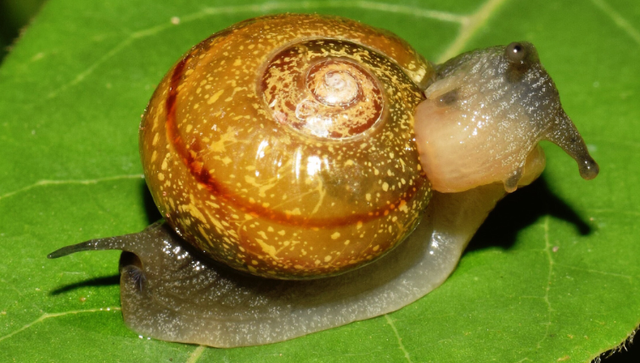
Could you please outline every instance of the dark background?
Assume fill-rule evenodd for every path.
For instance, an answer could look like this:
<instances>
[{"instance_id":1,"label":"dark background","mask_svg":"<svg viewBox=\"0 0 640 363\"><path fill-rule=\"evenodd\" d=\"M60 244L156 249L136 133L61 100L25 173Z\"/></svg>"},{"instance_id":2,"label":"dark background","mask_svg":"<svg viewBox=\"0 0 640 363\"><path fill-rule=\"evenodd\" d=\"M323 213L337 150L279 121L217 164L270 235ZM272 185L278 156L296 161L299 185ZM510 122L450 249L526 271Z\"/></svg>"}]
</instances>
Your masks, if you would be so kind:
<instances>
[{"instance_id":1,"label":"dark background","mask_svg":"<svg viewBox=\"0 0 640 363\"><path fill-rule=\"evenodd\" d=\"M12 44L19 34L19 30L27 24L32 16L36 14L44 0L0 0L0 61L5 57L8 52L7 48Z\"/></svg>"},{"instance_id":2,"label":"dark background","mask_svg":"<svg viewBox=\"0 0 640 363\"><path fill-rule=\"evenodd\" d=\"M10 51L12 45L16 42L19 37L21 29L24 29L28 24L30 20L37 12L41 5L46 0L0 0L0 65L4 58ZM603 363L640 363L640 348L632 344L628 344L628 351L623 351L615 354L608 358L602 358Z\"/></svg>"}]
</instances>

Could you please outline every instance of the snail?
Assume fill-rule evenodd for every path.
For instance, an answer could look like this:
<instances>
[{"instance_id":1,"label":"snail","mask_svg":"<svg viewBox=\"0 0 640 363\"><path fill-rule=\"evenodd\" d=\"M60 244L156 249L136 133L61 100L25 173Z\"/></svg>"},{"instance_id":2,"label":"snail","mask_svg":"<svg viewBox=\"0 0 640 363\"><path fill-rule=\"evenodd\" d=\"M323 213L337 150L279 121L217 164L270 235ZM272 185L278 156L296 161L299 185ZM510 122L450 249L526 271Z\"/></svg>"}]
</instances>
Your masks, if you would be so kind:
<instances>
[{"instance_id":1,"label":"snail","mask_svg":"<svg viewBox=\"0 0 640 363\"><path fill-rule=\"evenodd\" d=\"M435 67L396 35L345 18L304 14L282 14L245 20L217 33L190 49L163 78L144 112L140 129L140 152L148 187L164 219L139 233L93 240L54 251L49 259L87 250L120 249L121 299L124 320L135 332L158 339L223 347L232 347L273 343L394 311L416 300L441 284L454 269L464 248L497 202L507 193L530 183L541 174L546 161L538 142L546 139L560 146L577 161L582 178L593 179L599 170L579 133L561 106L555 85L541 65L533 45L523 42L468 52Z\"/></svg>"}]
</instances>

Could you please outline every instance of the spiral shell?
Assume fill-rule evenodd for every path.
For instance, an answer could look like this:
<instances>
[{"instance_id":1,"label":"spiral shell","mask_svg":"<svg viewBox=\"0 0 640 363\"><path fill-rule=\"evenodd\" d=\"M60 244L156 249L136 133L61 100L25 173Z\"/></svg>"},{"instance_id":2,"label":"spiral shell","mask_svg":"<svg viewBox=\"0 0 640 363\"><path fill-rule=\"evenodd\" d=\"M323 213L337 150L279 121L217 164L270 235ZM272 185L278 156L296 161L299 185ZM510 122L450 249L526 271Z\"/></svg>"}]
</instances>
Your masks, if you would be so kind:
<instances>
[{"instance_id":1,"label":"spiral shell","mask_svg":"<svg viewBox=\"0 0 640 363\"><path fill-rule=\"evenodd\" d=\"M591 179L600 171L575 126L562 108L554 83L541 65L532 43L520 42L467 52L433 69L405 43L393 35L344 19L310 15L287 14L248 20L216 34L191 49L162 80L144 114L140 134L141 155L149 188L165 219L136 234L95 239L58 249L47 256L55 258L82 251L120 249L120 293L124 321L139 334L164 340L223 347L268 344L392 312L415 301L440 285L454 269L465 247L497 202L507 193L534 181L543 171L546 158L537 143L546 139L559 145L577 161L582 178ZM203 256L202 252L236 269L261 276L307 281L283 281L256 277L231 270ZM311 279L343 272L371 262L368 266L326 279ZM397 245L386 257L376 259Z\"/></svg>"},{"instance_id":2,"label":"spiral shell","mask_svg":"<svg viewBox=\"0 0 640 363\"><path fill-rule=\"evenodd\" d=\"M420 165L414 140L413 109L424 98L419 88L432 76L433 68L402 40L386 32L341 18L287 14L248 20L215 34L191 49L162 80L143 116L140 135L141 155L149 188L162 214L181 236L211 257L236 269L263 276L288 279L311 278L340 273L372 261L391 249L414 229L431 196L429 183Z\"/></svg>"}]
</instances>

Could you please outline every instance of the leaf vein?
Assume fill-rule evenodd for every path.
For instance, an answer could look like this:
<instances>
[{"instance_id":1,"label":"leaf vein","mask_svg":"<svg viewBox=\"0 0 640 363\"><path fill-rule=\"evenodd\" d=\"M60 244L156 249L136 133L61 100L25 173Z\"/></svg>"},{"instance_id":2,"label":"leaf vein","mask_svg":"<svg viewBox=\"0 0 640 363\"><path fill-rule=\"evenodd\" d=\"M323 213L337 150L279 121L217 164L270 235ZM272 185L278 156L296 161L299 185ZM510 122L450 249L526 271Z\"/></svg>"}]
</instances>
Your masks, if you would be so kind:
<instances>
[{"instance_id":1,"label":"leaf vein","mask_svg":"<svg viewBox=\"0 0 640 363\"><path fill-rule=\"evenodd\" d=\"M398 342L399 348L402 351L407 362L412 363L409 352L406 350L402 342L402 338L401 338L393 321L388 314L384 314L385 318L388 324L392 329L396 337Z\"/></svg>"},{"instance_id":2,"label":"leaf vein","mask_svg":"<svg viewBox=\"0 0 640 363\"><path fill-rule=\"evenodd\" d=\"M633 276L622 274L604 271L592 269L583 268L574 266L556 263L556 266L562 267L575 270L581 271L598 274L608 276L612 276L626 279L630 282L632 282L633 278Z\"/></svg>"},{"instance_id":3,"label":"leaf vein","mask_svg":"<svg viewBox=\"0 0 640 363\"><path fill-rule=\"evenodd\" d=\"M205 346L201 345L199 345L189 356L186 362L187 363L196 363L199 359L200 357L203 353L206 348Z\"/></svg>"},{"instance_id":4,"label":"leaf vein","mask_svg":"<svg viewBox=\"0 0 640 363\"><path fill-rule=\"evenodd\" d=\"M121 180L132 179L141 179L145 176L141 174L128 174L126 175L122 175L100 178L93 179L75 180L40 180L32 184L7 193L0 195L0 200L8 198L20 193L28 191L35 188L44 186L53 185L73 185L71 184L87 185L96 184L102 182Z\"/></svg>"},{"instance_id":5,"label":"leaf vein","mask_svg":"<svg viewBox=\"0 0 640 363\"><path fill-rule=\"evenodd\" d=\"M545 288L545 293L543 299L547 307L547 321L545 324L545 332L542 338L537 342L537 348L540 349L542 344L546 339L549 333L549 330L552 323L551 319L551 315L554 310L551 305L549 298L549 292L551 288L551 282L553 274L553 268L555 263L552 256L552 247L549 240L549 216L546 216L544 222L543 226L544 232L544 240L545 244L544 251L546 255L548 262L548 267L547 282Z\"/></svg>"},{"instance_id":6,"label":"leaf vein","mask_svg":"<svg viewBox=\"0 0 640 363\"><path fill-rule=\"evenodd\" d=\"M172 19L150 28L134 32L77 75L74 79L48 94L46 98L50 99L83 81L86 77L90 75L101 65L137 40L152 36L173 27L210 16L224 14L234 14L248 12L264 13L279 10L289 10L293 8L302 9L312 9L337 7L342 8L359 8L363 9L404 14L450 22L457 22L463 24L463 29L467 29L464 24L470 24L469 30L474 32L486 17L486 6L482 7L478 13L479 18L477 23L475 18L437 10L423 9L395 4L366 1L303 1L299 2L268 3L234 6L210 7L203 8L198 12L182 16L172 17L180 20L176 22ZM501 3L505 0L489 0L488 5L495 3ZM493 11L491 5L488 10Z\"/></svg>"},{"instance_id":7,"label":"leaf vein","mask_svg":"<svg viewBox=\"0 0 640 363\"><path fill-rule=\"evenodd\" d=\"M99 312L104 312L119 311L122 309L119 307L106 307L108 308L103 308L80 310L70 311L58 313L45 313L35 320L12 332L4 336L0 337L0 342L13 336L21 332L26 330L35 325L49 319L68 315L77 314Z\"/></svg>"},{"instance_id":8,"label":"leaf vein","mask_svg":"<svg viewBox=\"0 0 640 363\"><path fill-rule=\"evenodd\" d=\"M488 20L506 0L488 0L485 4L480 7L476 12L467 16L463 19L461 28L457 36L453 42L442 55L438 58L437 63L441 63L461 53L471 37L475 35L479 28L485 24Z\"/></svg>"},{"instance_id":9,"label":"leaf vein","mask_svg":"<svg viewBox=\"0 0 640 363\"><path fill-rule=\"evenodd\" d=\"M636 43L640 44L640 32L636 29L620 14L616 11L603 0L592 0L592 3L602 10L607 16L611 18L615 24L630 36Z\"/></svg>"}]
</instances>

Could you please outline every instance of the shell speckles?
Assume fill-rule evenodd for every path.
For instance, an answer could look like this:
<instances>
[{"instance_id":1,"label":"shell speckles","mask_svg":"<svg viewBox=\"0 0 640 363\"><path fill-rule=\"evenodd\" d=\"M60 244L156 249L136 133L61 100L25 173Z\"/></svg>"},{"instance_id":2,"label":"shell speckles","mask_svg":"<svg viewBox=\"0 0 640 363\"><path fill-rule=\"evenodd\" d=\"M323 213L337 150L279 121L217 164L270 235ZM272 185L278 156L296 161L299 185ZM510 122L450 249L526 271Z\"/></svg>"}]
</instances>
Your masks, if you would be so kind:
<instances>
[{"instance_id":1,"label":"shell speckles","mask_svg":"<svg viewBox=\"0 0 640 363\"><path fill-rule=\"evenodd\" d=\"M398 67L377 53L350 42L322 39L318 39L292 45L274 56L265 70L260 89L266 103L273 113L274 119L283 124L289 125L305 134L319 137L340 139L357 136L375 127L383 118L385 100L382 88L376 79L395 73L390 69ZM357 63L367 63L375 75ZM388 80L389 84L396 80ZM297 92L290 91L297 88Z\"/></svg>"},{"instance_id":2,"label":"shell speckles","mask_svg":"<svg viewBox=\"0 0 640 363\"><path fill-rule=\"evenodd\" d=\"M169 73L157 90L144 116L140 140L142 158L151 192L163 215L183 237L217 260L249 273L278 278L308 278L339 273L368 263L390 250L414 229L429 199L429 183L419 165L413 130L413 107L424 98L416 84L432 72L431 66L397 38L389 37L359 23L312 15L290 15L264 18L242 23L213 36L191 49Z\"/></svg>"},{"instance_id":3,"label":"shell speckles","mask_svg":"<svg viewBox=\"0 0 640 363\"><path fill-rule=\"evenodd\" d=\"M139 334L159 339L220 347L234 347L273 343L392 312L417 300L439 286L455 268L464 248L497 202L508 192L534 181L544 171L545 156L537 142L545 138L557 144L578 161L581 176L591 180L599 169L570 119L562 109L555 85L541 66L532 45L524 42L472 51L434 68L397 36L347 19L314 15L284 14L247 20L211 36L187 52L162 80L144 113L140 133L140 148L147 184L164 219L135 234L97 239L62 248L48 255L52 259L80 251L120 249L120 292L124 322Z\"/></svg>"}]
</instances>

